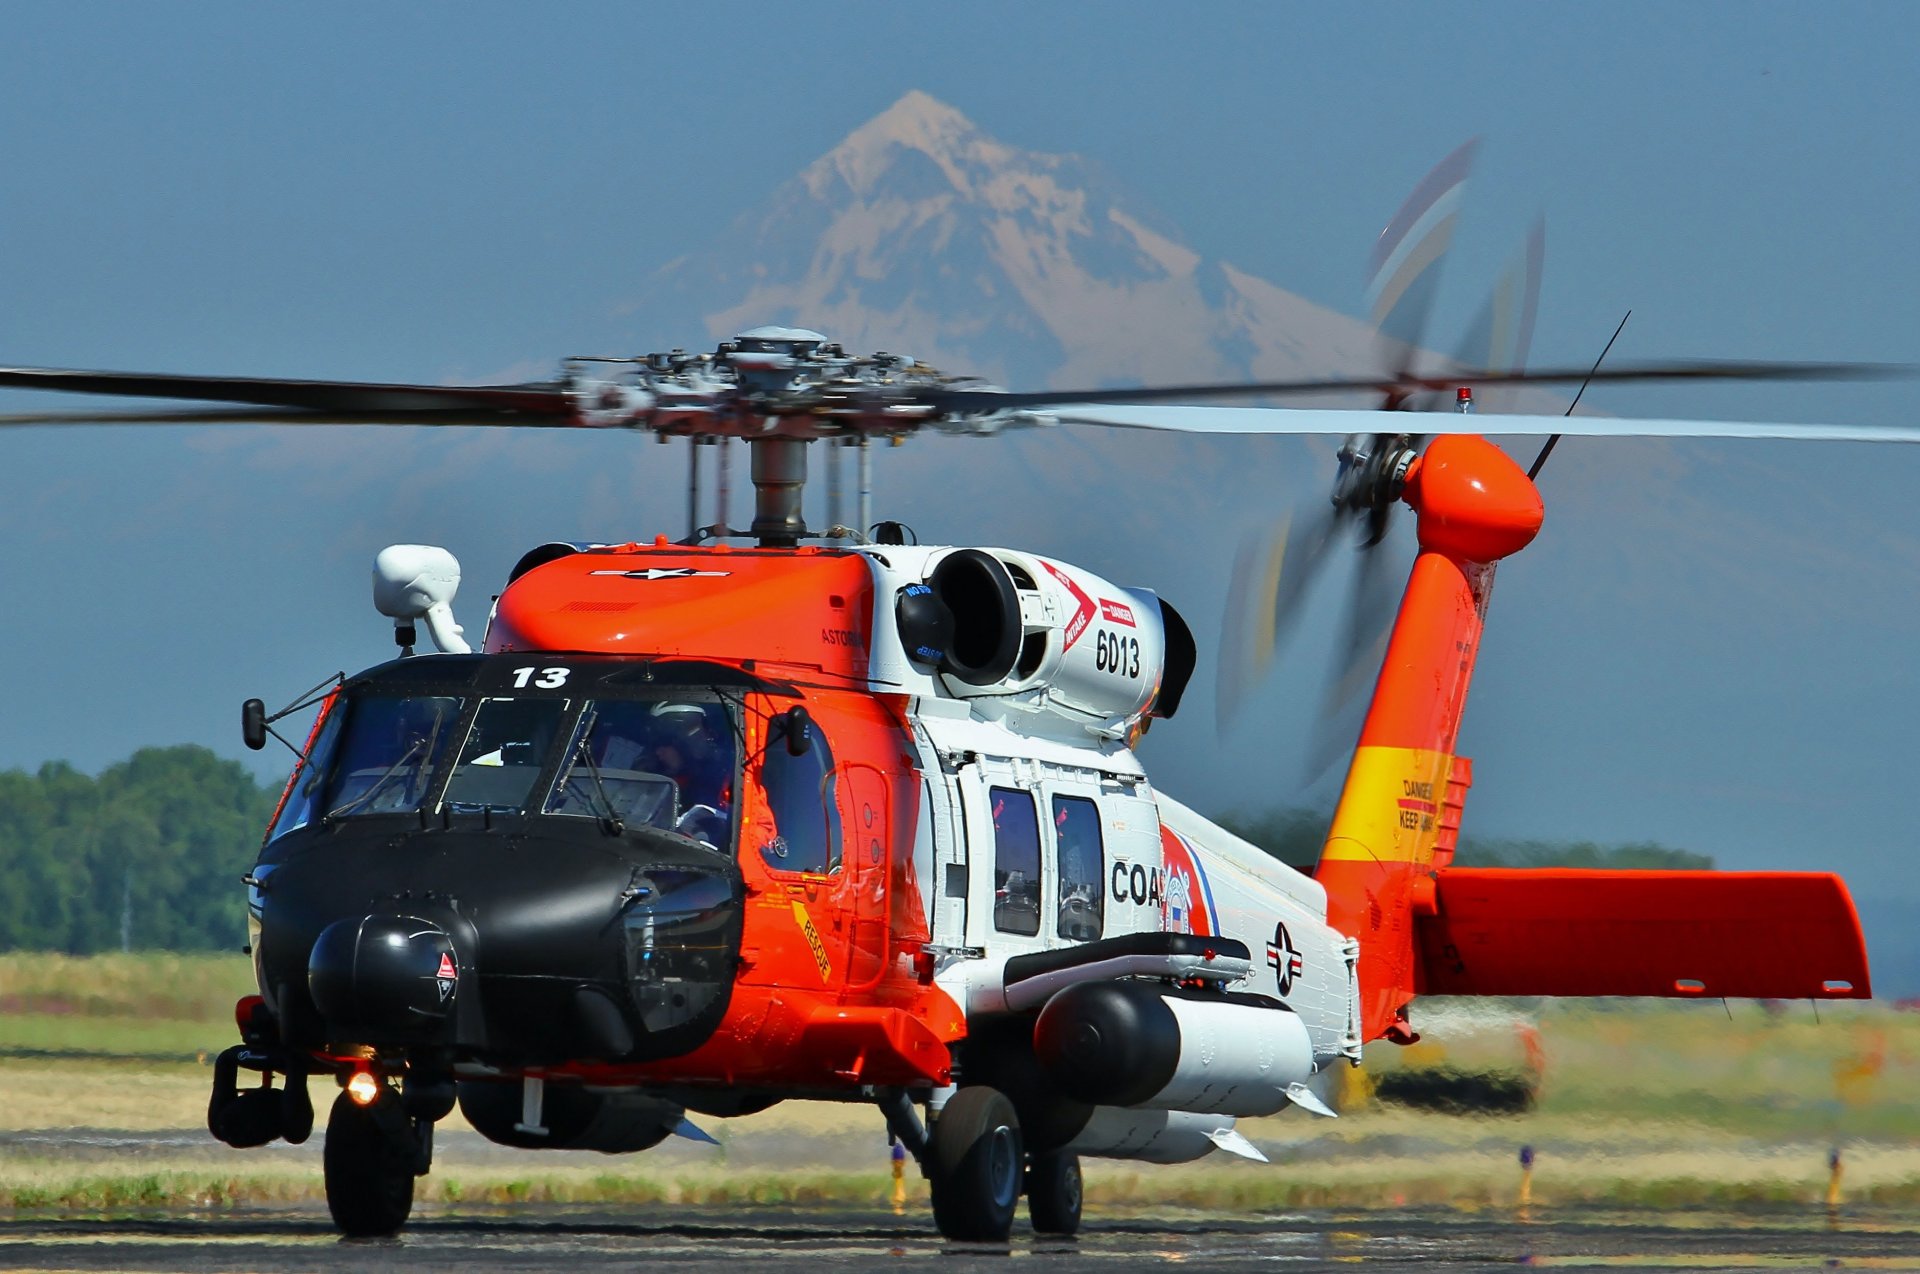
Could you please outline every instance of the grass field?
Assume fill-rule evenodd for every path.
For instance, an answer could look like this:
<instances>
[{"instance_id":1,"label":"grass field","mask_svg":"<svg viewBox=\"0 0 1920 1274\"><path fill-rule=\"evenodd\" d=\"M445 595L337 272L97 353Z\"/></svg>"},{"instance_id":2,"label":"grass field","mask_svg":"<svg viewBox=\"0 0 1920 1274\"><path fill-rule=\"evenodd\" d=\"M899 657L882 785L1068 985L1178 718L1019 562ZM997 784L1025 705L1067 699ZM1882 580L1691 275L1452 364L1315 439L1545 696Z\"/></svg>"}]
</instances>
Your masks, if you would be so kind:
<instances>
[{"instance_id":1,"label":"grass field","mask_svg":"<svg viewBox=\"0 0 1920 1274\"><path fill-rule=\"evenodd\" d=\"M1133 1208L1251 1211L1311 1207L1511 1207L1520 1188L1519 1147L1537 1151L1530 1189L1536 1207L1591 1203L1674 1208L1786 1203L1819 1207L1829 1184L1828 1151L1841 1148L1848 1205L1920 1206L1920 1015L1871 1004L1766 1006L1706 1004L1416 1004L1415 1023L1428 1037L1413 1048L1370 1047L1367 1068L1340 1085L1343 1118L1323 1121L1298 1112L1239 1125L1274 1161L1266 1166L1219 1156L1175 1168L1088 1161L1088 1201L1117 1213ZM233 1152L204 1136L209 1056L235 1038L230 1006L252 986L241 957L0 955L0 1207L89 1211L317 1199L320 1134L303 1147ZM884 1201L891 1184L879 1118L862 1107L790 1102L751 1119L700 1121L723 1143L717 1148L676 1141L637 1156L507 1151L468 1137L456 1112L443 1126L440 1160L420 1191L424 1208L540 1200L590 1203L867 1202ZM1369 1100L1367 1076L1437 1066L1531 1074L1539 1095L1532 1112L1499 1118L1439 1114ZM909 1172L910 1200L925 1186ZM315 1087L322 1120L329 1095Z\"/></svg>"},{"instance_id":2,"label":"grass field","mask_svg":"<svg viewBox=\"0 0 1920 1274\"><path fill-rule=\"evenodd\" d=\"M86 957L19 953L0 956L0 1053L15 1057L30 1053L84 1054L109 1057L191 1059L237 1040L232 1016L235 999L254 990L249 962L239 955L204 956L163 953Z\"/></svg>"}]
</instances>

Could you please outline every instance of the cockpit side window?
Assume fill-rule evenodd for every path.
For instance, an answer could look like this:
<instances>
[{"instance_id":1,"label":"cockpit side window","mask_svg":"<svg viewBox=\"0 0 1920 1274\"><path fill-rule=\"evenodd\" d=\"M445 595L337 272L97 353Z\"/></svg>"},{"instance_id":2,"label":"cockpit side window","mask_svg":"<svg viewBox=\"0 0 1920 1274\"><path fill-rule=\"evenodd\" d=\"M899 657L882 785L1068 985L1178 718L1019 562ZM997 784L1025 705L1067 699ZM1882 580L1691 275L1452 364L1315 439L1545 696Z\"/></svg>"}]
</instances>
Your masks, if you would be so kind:
<instances>
[{"instance_id":1,"label":"cockpit side window","mask_svg":"<svg viewBox=\"0 0 1920 1274\"><path fill-rule=\"evenodd\" d=\"M482 700L458 759L444 797L445 808L455 813L494 810L518 812L525 808L534 783L545 767L568 702L559 698L497 698Z\"/></svg>"},{"instance_id":2,"label":"cockpit side window","mask_svg":"<svg viewBox=\"0 0 1920 1274\"><path fill-rule=\"evenodd\" d=\"M1061 938L1074 941L1089 941L1101 938L1103 926L1103 849L1100 814L1094 801L1083 797L1056 796L1051 800L1056 836L1059 883L1059 905L1056 930Z\"/></svg>"},{"instance_id":3,"label":"cockpit side window","mask_svg":"<svg viewBox=\"0 0 1920 1274\"><path fill-rule=\"evenodd\" d=\"M417 808L440 755L451 737L462 707L460 698L443 696L392 697L363 695L349 701L336 761L325 770L328 776L321 806L327 817L400 812Z\"/></svg>"},{"instance_id":4,"label":"cockpit side window","mask_svg":"<svg viewBox=\"0 0 1920 1274\"><path fill-rule=\"evenodd\" d=\"M347 703L335 702L306 756L296 768L287 793L269 836L271 841L308 825L322 814L320 798L348 712Z\"/></svg>"},{"instance_id":5,"label":"cockpit side window","mask_svg":"<svg viewBox=\"0 0 1920 1274\"><path fill-rule=\"evenodd\" d=\"M1031 936L1039 933L1041 909L1040 843L1037 814L1031 793L1015 789L996 786L988 789L995 837L995 889L994 926L1000 932Z\"/></svg>"},{"instance_id":6,"label":"cockpit side window","mask_svg":"<svg viewBox=\"0 0 1920 1274\"><path fill-rule=\"evenodd\" d=\"M777 834L760 851L767 866L777 871L825 874L838 870L841 864L842 829L837 805L834 762L826 738L812 719L782 714L771 721L761 759L761 780ZM806 730L808 740L797 757L789 744L789 733L794 730Z\"/></svg>"}]
</instances>

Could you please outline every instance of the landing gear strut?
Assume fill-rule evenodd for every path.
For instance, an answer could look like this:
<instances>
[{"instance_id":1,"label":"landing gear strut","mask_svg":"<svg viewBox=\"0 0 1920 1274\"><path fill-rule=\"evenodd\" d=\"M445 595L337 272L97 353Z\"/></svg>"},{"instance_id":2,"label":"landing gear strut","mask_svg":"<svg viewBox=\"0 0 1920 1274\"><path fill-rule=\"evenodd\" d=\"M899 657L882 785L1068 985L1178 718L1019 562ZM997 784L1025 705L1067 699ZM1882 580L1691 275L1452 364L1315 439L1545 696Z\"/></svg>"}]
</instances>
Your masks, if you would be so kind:
<instances>
[{"instance_id":1,"label":"landing gear strut","mask_svg":"<svg viewBox=\"0 0 1920 1274\"><path fill-rule=\"evenodd\" d=\"M337 1097L330 1114L323 1154L325 1186L329 1211L340 1230L349 1237L389 1236L399 1231L410 1215L416 1176L424 1175L431 1167L433 1122L408 1116L398 1093L383 1084L374 1100L363 1107L344 1091Z\"/></svg>"},{"instance_id":2,"label":"landing gear strut","mask_svg":"<svg viewBox=\"0 0 1920 1274\"><path fill-rule=\"evenodd\" d=\"M1003 1242L1008 1239L1020 1195L1025 1161L1019 1124L1012 1102L998 1090L987 1086L963 1087L946 1102L931 1130L925 1160L936 1224L944 1237L958 1241Z\"/></svg>"},{"instance_id":3,"label":"landing gear strut","mask_svg":"<svg viewBox=\"0 0 1920 1274\"><path fill-rule=\"evenodd\" d=\"M303 1144L313 1127L313 1111L306 1084L306 1074L298 1068L283 1070L284 1088L273 1088L274 1067L295 1065L276 1054L256 1051L246 1044L225 1049L215 1060L207 1123L212 1136L238 1149L260 1146L282 1137L292 1144ZM258 1087L240 1088L238 1080L242 1067L260 1072Z\"/></svg>"}]
</instances>

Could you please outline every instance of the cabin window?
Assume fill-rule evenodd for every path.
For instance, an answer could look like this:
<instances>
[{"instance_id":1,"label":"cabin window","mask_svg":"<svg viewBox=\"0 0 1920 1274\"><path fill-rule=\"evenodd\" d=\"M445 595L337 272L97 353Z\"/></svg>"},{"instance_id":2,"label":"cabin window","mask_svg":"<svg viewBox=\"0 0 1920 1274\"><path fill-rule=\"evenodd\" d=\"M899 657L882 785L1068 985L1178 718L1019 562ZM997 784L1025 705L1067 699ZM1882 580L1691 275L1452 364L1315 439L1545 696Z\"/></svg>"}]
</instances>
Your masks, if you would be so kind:
<instances>
[{"instance_id":1,"label":"cabin window","mask_svg":"<svg viewBox=\"0 0 1920 1274\"><path fill-rule=\"evenodd\" d=\"M770 868L779 871L825 874L839 870L841 863L841 825L837 808L834 763L826 738L813 720L803 714L780 714L771 719L761 760L761 782L774 823L775 837L760 848L763 859ZM789 743L790 733L804 729L807 741L797 744L800 756Z\"/></svg>"},{"instance_id":2,"label":"cabin window","mask_svg":"<svg viewBox=\"0 0 1920 1274\"><path fill-rule=\"evenodd\" d=\"M998 786L988 789L995 837L995 887L994 926L1000 932L1031 936L1039 933L1041 909L1040 847L1037 814L1031 793Z\"/></svg>"},{"instance_id":3,"label":"cabin window","mask_svg":"<svg viewBox=\"0 0 1920 1274\"><path fill-rule=\"evenodd\" d=\"M1101 937L1103 925L1103 849L1100 814L1094 801L1081 797L1055 796L1051 802L1056 836L1059 885L1059 905L1056 930L1062 939L1087 942Z\"/></svg>"}]
</instances>

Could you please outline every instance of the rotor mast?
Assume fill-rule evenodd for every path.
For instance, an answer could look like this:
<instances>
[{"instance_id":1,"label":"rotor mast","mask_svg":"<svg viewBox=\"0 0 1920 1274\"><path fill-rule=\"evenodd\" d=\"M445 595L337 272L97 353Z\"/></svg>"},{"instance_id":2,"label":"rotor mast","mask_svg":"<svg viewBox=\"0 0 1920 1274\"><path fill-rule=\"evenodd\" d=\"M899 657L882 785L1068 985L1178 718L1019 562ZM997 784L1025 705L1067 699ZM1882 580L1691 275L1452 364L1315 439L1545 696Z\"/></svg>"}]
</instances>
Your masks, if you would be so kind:
<instances>
[{"instance_id":1,"label":"rotor mast","mask_svg":"<svg viewBox=\"0 0 1920 1274\"><path fill-rule=\"evenodd\" d=\"M749 440L749 476L754 489L754 516L748 532L764 547L792 547L807 533L802 506L807 474L807 440L783 437L763 437Z\"/></svg>"}]
</instances>

